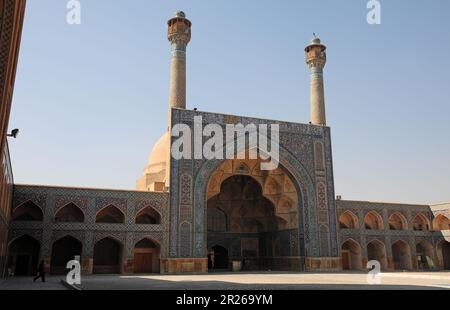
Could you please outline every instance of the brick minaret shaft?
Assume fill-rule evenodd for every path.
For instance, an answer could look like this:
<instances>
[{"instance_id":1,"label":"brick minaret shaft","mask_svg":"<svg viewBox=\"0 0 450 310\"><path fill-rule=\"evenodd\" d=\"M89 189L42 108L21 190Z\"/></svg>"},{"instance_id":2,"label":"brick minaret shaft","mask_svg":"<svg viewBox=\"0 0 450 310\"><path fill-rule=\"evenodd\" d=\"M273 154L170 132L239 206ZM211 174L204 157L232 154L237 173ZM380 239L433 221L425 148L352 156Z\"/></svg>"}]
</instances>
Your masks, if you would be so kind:
<instances>
[{"instance_id":1,"label":"brick minaret shaft","mask_svg":"<svg viewBox=\"0 0 450 310\"><path fill-rule=\"evenodd\" d=\"M325 101L324 92L323 69L326 63L326 46L322 44L319 38L315 37L305 49L306 57L306 62L310 70L310 103L311 123L315 125L320 125L325 126L326 124Z\"/></svg>"},{"instance_id":2,"label":"brick minaret shaft","mask_svg":"<svg viewBox=\"0 0 450 310\"><path fill-rule=\"evenodd\" d=\"M184 12L178 11L173 18L168 21L168 39L171 43L172 47L172 53L170 77L169 106L171 108L177 108L186 109L186 49L191 37L191 22L186 17Z\"/></svg>"}]
</instances>

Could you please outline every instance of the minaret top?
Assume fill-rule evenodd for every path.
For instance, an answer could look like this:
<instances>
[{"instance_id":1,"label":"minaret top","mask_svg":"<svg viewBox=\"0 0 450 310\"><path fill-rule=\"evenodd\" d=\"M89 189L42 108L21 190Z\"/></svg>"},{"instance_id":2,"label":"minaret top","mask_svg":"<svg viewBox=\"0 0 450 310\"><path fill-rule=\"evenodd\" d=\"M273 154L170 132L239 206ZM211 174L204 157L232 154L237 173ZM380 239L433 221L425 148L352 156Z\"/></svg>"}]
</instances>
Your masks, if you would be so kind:
<instances>
[{"instance_id":1,"label":"minaret top","mask_svg":"<svg viewBox=\"0 0 450 310\"><path fill-rule=\"evenodd\" d=\"M306 51L308 53L311 49L315 47L319 48L320 51L323 52L326 50L326 46L323 44L321 42L320 38L315 35L317 34L313 34L314 36L312 40L310 42L305 49L305 53Z\"/></svg>"},{"instance_id":2,"label":"minaret top","mask_svg":"<svg viewBox=\"0 0 450 310\"><path fill-rule=\"evenodd\" d=\"M186 18L186 14L182 11L177 11L173 17L168 22L168 38L170 42L175 43L180 43L186 45L188 44L191 38L191 27L192 23Z\"/></svg>"},{"instance_id":3,"label":"minaret top","mask_svg":"<svg viewBox=\"0 0 450 310\"><path fill-rule=\"evenodd\" d=\"M168 22L169 26L170 25L176 22L181 22L185 23L190 26L191 26L191 22L186 18L186 14L182 11L176 11L174 15Z\"/></svg>"},{"instance_id":4,"label":"minaret top","mask_svg":"<svg viewBox=\"0 0 450 310\"><path fill-rule=\"evenodd\" d=\"M305 49L306 59L306 63L308 64L309 68L322 68L322 70L325 65L326 61L326 45L322 44L320 39L314 34L314 37L306 47Z\"/></svg>"}]
</instances>

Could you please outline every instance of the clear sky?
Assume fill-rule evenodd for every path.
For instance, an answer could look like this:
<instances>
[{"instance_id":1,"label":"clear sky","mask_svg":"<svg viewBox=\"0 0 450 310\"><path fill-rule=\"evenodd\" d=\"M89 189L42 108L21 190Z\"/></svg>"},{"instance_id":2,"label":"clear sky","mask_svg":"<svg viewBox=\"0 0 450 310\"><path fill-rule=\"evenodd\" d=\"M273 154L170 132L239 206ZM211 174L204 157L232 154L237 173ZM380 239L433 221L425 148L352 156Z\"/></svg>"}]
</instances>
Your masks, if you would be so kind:
<instances>
[{"instance_id":1,"label":"clear sky","mask_svg":"<svg viewBox=\"0 0 450 310\"><path fill-rule=\"evenodd\" d=\"M82 25L66 24L67 0L28 0L10 127L22 129L18 139L9 141L16 183L131 189L142 172L153 144L166 130L170 52L166 22L178 10L184 10L193 24L192 40L188 48L188 108L305 123L309 122L309 75L304 60L304 48L315 31L328 47L328 62L324 72L328 124L332 129L335 183L336 193L348 199L420 203L436 203L450 200L450 0L418 1L382 0L382 25L370 25L366 22L367 0L336 1L200 0L169 1L165 0L82 0Z\"/></svg>"}]
</instances>

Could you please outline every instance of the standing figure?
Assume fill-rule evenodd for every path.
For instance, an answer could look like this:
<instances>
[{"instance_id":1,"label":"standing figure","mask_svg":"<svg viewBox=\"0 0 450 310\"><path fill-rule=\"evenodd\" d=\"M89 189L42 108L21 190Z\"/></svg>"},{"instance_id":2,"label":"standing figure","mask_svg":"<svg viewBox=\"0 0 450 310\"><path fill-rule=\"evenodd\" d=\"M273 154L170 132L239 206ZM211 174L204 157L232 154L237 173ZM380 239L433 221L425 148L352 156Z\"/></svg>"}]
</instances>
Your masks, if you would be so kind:
<instances>
[{"instance_id":1,"label":"standing figure","mask_svg":"<svg viewBox=\"0 0 450 310\"><path fill-rule=\"evenodd\" d=\"M42 259L38 267L38 269L37 275L33 280L33 282L40 278L42 279L42 282L45 282L45 271L44 262Z\"/></svg>"}]
</instances>

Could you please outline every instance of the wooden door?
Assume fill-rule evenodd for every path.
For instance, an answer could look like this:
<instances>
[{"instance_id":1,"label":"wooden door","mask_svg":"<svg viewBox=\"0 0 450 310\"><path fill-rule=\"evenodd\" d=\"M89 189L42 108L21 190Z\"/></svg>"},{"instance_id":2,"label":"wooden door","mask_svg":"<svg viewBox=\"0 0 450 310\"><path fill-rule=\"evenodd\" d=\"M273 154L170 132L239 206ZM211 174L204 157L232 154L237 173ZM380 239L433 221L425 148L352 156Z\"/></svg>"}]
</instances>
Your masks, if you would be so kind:
<instances>
[{"instance_id":1,"label":"wooden door","mask_svg":"<svg viewBox=\"0 0 450 310\"><path fill-rule=\"evenodd\" d=\"M135 253L134 258L134 272L137 273L152 273L153 271L153 254L151 253Z\"/></svg>"}]
</instances>

